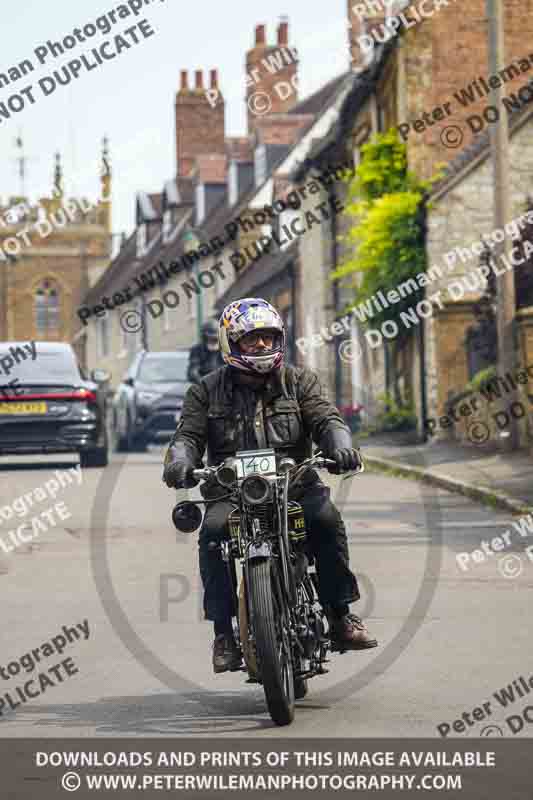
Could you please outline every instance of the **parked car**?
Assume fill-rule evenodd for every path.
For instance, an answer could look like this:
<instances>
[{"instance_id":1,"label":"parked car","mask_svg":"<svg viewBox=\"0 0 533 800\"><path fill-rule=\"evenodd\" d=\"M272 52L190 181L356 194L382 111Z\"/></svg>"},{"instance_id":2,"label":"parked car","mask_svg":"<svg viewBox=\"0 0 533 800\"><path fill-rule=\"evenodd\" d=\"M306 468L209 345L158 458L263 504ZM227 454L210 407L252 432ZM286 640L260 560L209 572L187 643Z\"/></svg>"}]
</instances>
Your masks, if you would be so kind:
<instances>
[{"instance_id":1,"label":"parked car","mask_svg":"<svg viewBox=\"0 0 533 800\"><path fill-rule=\"evenodd\" d=\"M135 358L118 388L113 401L113 426L116 449L120 451L144 450L147 444L169 440L176 428L176 420L181 410L185 394L190 385L187 379L187 371L189 356L189 349L179 349L174 351L162 352L152 352L142 351Z\"/></svg>"},{"instance_id":2,"label":"parked car","mask_svg":"<svg viewBox=\"0 0 533 800\"><path fill-rule=\"evenodd\" d=\"M78 452L82 467L105 467L108 462L108 447L105 382L110 378L102 369L91 372L91 380L87 380L78 363L72 347L64 343L35 342L1 342L0 347L0 365L7 365L0 377L0 454L55 453ZM35 347L35 354L26 351L30 345Z\"/></svg>"}]
</instances>

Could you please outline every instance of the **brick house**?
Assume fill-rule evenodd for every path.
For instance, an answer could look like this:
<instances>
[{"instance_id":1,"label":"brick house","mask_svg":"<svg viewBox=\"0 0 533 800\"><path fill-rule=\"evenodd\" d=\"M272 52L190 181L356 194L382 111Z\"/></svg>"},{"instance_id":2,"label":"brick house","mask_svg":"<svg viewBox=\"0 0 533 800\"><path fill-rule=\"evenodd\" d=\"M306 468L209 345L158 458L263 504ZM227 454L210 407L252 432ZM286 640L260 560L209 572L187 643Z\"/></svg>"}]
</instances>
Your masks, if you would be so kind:
<instances>
[{"instance_id":1,"label":"brick house","mask_svg":"<svg viewBox=\"0 0 533 800\"><path fill-rule=\"evenodd\" d=\"M256 26L254 45L247 55L248 134L243 137L224 137L224 102L216 71L211 72L209 89L205 88L202 72L196 72L194 89L189 89L187 73L183 71L175 105L177 177L167 182L161 194L138 193L136 204L136 228L98 283L91 288L84 301L91 309L126 286L147 288L115 311L98 310L82 328L88 339L89 362L110 369L115 387L134 354L142 347L152 350L189 346L196 342L201 321L220 310L221 298L228 298L227 289L245 276L251 291L259 289L250 269L258 251L258 240L271 232L269 225L253 221L262 208L290 191L289 174L316 138L325 135L334 121L339 93L345 91L345 75L331 81L306 100L298 101L296 76L298 63L294 49L289 46L288 23L284 20L278 25L276 42L268 45L265 25ZM274 298L288 324L293 349L296 335L294 283L297 268L292 247L277 255L263 256L256 262L260 273L272 269L278 282L274 288ZM252 96L270 92L271 106L266 115L253 114ZM188 263L188 242L198 240L206 250L199 263ZM119 325L128 311L144 323L141 330L128 332ZM182 266L162 281L157 278L158 265L177 262ZM222 244L214 253L204 244L218 237ZM204 286L199 295L187 288L204 278ZM170 309L164 299L177 305ZM236 261L236 252L246 254ZM289 212L283 222L295 216ZM212 286L208 280L210 274L214 274Z\"/></svg>"},{"instance_id":2,"label":"brick house","mask_svg":"<svg viewBox=\"0 0 533 800\"><path fill-rule=\"evenodd\" d=\"M487 135L477 135L488 100L485 91L487 72L486 21L482 2L473 3L458 24L457 11L449 7L374 48L370 57L364 56L357 43L360 36L367 35L385 22L378 15L364 18L349 1L348 10L353 71L362 81L346 98L337 125L329 137L318 142L299 175L336 157L352 153L357 165L360 147L374 134L401 125L406 139L409 165L421 178L428 179L444 164L446 178L436 187L432 198L437 206L428 213L428 253L430 266L442 248L459 242L469 232L468 240L472 238L471 220L474 215L480 232L491 228L492 197ZM464 333L473 320L472 302L468 313L463 305L447 304L441 319L438 312L420 325L404 347L369 348L356 324L352 334L352 347L363 353L351 366L356 399L366 404L372 417L378 394L390 386L392 365L402 394L412 395L419 419L425 418L467 379ZM507 111L520 107L512 116L511 169L521 173L521 180L512 180L513 206L523 208L526 198L530 146L528 141L527 104L533 100L533 92L525 83L533 74L533 61L526 59L527 36L533 24L531 14L525 19L513 2L505 2L506 47L518 66L506 68L498 80L507 89ZM338 294L353 302L357 297L357 281L352 286L339 284ZM529 341L528 312L522 309L523 342ZM461 194L459 173L466 182L472 172L467 201ZM446 139L446 129L452 124L461 141ZM438 210L449 186L456 186L443 210ZM339 372L338 341L329 348L330 363L336 355ZM332 269L339 262L342 248L331 261ZM480 158L487 163L484 170L477 170Z\"/></svg>"}]
</instances>

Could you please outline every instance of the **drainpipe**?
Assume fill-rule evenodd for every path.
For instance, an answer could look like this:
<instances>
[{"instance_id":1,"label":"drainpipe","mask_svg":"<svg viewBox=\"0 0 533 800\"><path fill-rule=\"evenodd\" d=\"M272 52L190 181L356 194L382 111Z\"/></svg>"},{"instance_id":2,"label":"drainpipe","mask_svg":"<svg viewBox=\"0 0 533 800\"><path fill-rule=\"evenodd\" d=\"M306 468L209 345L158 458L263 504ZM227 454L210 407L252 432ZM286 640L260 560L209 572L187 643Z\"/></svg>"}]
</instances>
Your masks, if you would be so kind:
<instances>
[{"instance_id":1,"label":"drainpipe","mask_svg":"<svg viewBox=\"0 0 533 800\"><path fill-rule=\"evenodd\" d=\"M427 418L427 397L426 384L425 361L425 319L419 328L419 341L420 363L420 406L422 421L422 442L425 443L428 441L428 434L426 428L425 421Z\"/></svg>"},{"instance_id":2,"label":"drainpipe","mask_svg":"<svg viewBox=\"0 0 533 800\"><path fill-rule=\"evenodd\" d=\"M297 322L296 291L296 279L295 260L291 259L289 266L290 285L291 297L292 321L292 334L290 359L291 363L296 363L296 346Z\"/></svg>"},{"instance_id":3,"label":"drainpipe","mask_svg":"<svg viewBox=\"0 0 533 800\"><path fill-rule=\"evenodd\" d=\"M420 408L422 420L422 442L426 443L429 437L426 428L425 421L427 418L427 399L425 351L426 350L425 319L419 327L419 341L420 363L419 367L420 373ZM421 211L421 223L424 246L427 252L427 215L426 198L424 198ZM424 287L423 293L425 298L426 292Z\"/></svg>"},{"instance_id":4,"label":"drainpipe","mask_svg":"<svg viewBox=\"0 0 533 800\"><path fill-rule=\"evenodd\" d=\"M340 350L338 346L335 346L335 404L338 409L342 404L342 390L343 386L342 379L342 361L340 355ZM338 241L337 243L338 230L337 215L332 212L331 219L332 251L332 267L336 270L338 263ZM333 299L335 318L336 320L340 315L340 289L338 280L333 282ZM329 189L330 199L335 199L335 193L333 186Z\"/></svg>"}]
</instances>

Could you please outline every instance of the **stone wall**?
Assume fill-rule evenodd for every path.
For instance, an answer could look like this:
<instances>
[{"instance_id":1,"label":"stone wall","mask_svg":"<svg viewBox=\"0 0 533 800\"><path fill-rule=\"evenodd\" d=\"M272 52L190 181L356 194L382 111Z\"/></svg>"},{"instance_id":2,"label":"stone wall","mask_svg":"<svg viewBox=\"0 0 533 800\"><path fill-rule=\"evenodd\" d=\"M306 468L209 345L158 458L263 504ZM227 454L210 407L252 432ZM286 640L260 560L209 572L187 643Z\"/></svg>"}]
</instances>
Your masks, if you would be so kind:
<instances>
[{"instance_id":1,"label":"stone wall","mask_svg":"<svg viewBox=\"0 0 533 800\"><path fill-rule=\"evenodd\" d=\"M430 293L440 290L446 305L444 312L438 311L425 323L428 342L426 357L428 387L429 415L434 417L444 413L443 406L449 394L461 392L468 380L467 359L464 338L467 328L475 322L471 304L480 297L480 291L467 291L460 302L453 302L446 287L465 276L471 275L479 265L479 256L474 254L468 259L465 251L473 244L480 241L480 236L493 232L493 180L492 163L487 151L451 184L435 195L434 204L428 215L428 263L441 269L444 277L433 282L425 291ZM527 195L531 193L531 176L533 169L533 110L511 134L510 151L511 218L516 218L525 212ZM521 333L518 365L532 361L533 345L529 316L522 311L519 316ZM463 248L463 260L458 256L453 264L449 255L450 270L446 268L445 255L456 247Z\"/></svg>"}]
</instances>

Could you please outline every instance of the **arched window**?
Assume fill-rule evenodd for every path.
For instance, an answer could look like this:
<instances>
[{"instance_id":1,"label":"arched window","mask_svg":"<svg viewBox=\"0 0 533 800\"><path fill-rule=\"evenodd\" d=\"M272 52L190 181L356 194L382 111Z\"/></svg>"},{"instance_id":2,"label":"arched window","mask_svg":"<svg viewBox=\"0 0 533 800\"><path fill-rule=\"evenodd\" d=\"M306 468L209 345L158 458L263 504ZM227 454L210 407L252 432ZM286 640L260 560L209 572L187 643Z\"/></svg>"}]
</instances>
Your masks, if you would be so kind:
<instances>
[{"instance_id":1,"label":"arched window","mask_svg":"<svg viewBox=\"0 0 533 800\"><path fill-rule=\"evenodd\" d=\"M48 280L44 280L37 289L35 295L35 316L37 332L43 334L58 330L60 321L59 316L59 295L57 285L53 282Z\"/></svg>"}]
</instances>

